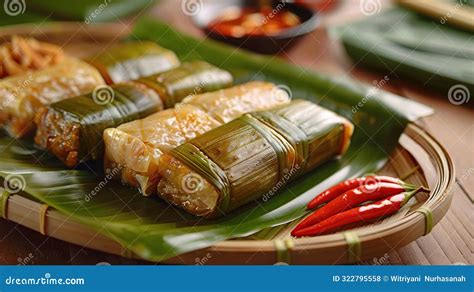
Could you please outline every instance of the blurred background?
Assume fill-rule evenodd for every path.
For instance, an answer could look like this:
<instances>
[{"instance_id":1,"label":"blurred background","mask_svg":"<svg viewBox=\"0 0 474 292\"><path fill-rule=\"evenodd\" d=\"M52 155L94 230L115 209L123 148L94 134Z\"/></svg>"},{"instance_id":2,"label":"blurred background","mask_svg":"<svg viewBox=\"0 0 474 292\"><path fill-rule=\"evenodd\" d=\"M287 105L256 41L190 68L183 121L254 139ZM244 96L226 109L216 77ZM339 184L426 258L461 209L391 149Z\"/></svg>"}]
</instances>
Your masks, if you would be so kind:
<instances>
[{"instance_id":1,"label":"blurred background","mask_svg":"<svg viewBox=\"0 0 474 292\"><path fill-rule=\"evenodd\" d=\"M114 22L129 28L141 17L150 17L173 24L178 28L191 34L208 37L259 53L286 56L292 51L293 58L307 60L309 54L320 70L332 72L331 65L324 64L325 54L336 54L334 50L326 51L321 44L326 41L337 41L342 44L347 56L351 58L355 65L393 74L447 95L450 89L453 103L472 104L465 96L474 90L474 39L474 0L302 0L284 1L262 0L249 1L243 0L160 0L91 0L75 1L5 0L0 16L0 26L33 22L37 27L52 21L72 21L81 22L85 25L93 25L103 22ZM300 45L303 38L309 46Z\"/></svg>"}]
</instances>

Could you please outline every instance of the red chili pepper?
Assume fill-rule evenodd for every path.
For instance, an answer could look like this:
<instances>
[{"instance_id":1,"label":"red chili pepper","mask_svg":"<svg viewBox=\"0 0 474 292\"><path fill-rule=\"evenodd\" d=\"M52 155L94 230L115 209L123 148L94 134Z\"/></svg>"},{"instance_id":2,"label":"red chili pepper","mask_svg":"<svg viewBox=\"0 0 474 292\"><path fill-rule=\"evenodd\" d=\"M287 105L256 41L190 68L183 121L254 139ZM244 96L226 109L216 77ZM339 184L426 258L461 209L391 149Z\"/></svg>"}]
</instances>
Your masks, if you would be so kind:
<instances>
[{"instance_id":1,"label":"red chili pepper","mask_svg":"<svg viewBox=\"0 0 474 292\"><path fill-rule=\"evenodd\" d=\"M383 182L399 184L405 184L400 179L387 176L368 176L364 177L356 178L344 181L328 189L317 196L311 201L307 205L308 209L313 209L322 204L330 201L340 195L350 190L363 185L380 182Z\"/></svg>"},{"instance_id":2,"label":"red chili pepper","mask_svg":"<svg viewBox=\"0 0 474 292\"><path fill-rule=\"evenodd\" d=\"M374 201L382 199L392 195L398 194L407 191L412 191L415 187L409 186L402 186L397 184L381 182L376 184L363 185L348 191L337 197L324 206L314 212L295 227L294 232L317 223L330 217L338 213L352 208L368 201Z\"/></svg>"},{"instance_id":3,"label":"red chili pepper","mask_svg":"<svg viewBox=\"0 0 474 292\"><path fill-rule=\"evenodd\" d=\"M396 213L404 205L409 201L412 196L423 188L419 188L412 191L394 195L371 204L362 206L345 211L332 216L312 226L292 232L292 235L298 237L319 235L333 232L357 222L366 222L385 217Z\"/></svg>"}]
</instances>

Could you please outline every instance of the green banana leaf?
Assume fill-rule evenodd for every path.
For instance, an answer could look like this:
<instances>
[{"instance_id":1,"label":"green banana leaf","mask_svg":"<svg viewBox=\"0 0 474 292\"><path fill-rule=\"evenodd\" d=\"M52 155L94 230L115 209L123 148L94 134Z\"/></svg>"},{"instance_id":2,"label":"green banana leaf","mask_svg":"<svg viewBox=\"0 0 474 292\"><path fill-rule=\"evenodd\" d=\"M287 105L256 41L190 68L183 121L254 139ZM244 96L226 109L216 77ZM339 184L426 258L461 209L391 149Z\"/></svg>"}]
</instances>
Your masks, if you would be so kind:
<instances>
[{"instance_id":1,"label":"green banana leaf","mask_svg":"<svg viewBox=\"0 0 474 292\"><path fill-rule=\"evenodd\" d=\"M393 72L398 75L422 84L427 87L440 91L444 96L448 96L450 88L456 85L465 85L469 92L474 92L474 39L472 33L455 29L419 15L414 12L401 8L394 8L378 15L348 25L335 30L335 35L341 38L347 53L355 62L386 73Z\"/></svg>"},{"instance_id":2,"label":"green banana leaf","mask_svg":"<svg viewBox=\"0 0 474 292\"><path fill-rule=\"evenodd\" d=\"M74 1L52 0L45 1L43 0L5 0L4 9L0 9L0 25L16 24L30 22L41 22L55 20L69 20L84 21L87 23L91 23L109 21L116 21L120 18L153 6L158 1L154 0L86 0Z\"/></svg>"},{"instance_id":3,"label":"green banana leaf","mask_svg":"<svg viewBox=\"0 0 474 292\"><path fill-rule=\"evenodd\" d=\"M293 182L270 199L256 201L244 206L217 220L206 220L192 216L156 198L143 197L137 191L108 180L98 165L72 170L65 170L52 158L23 141L17 141L7 138L0 139L0 177L21 176L24 180L24 191L54 208L112 238L137 255L145 259L159 261L187 252L207 247L217 242L233 238L249 236L263 230L268 234L275 233L269 228L290 222L305 215L305 205L315 194L344 179L376 171L386 163L407 123L430 113L431 109L419 104L385 92L372 89L339 77L329 78L289 64L277 59L244 52L212 41L192 38L177 31L165 24L145 19L136 24L133 35L138 38L152 40L173 51L184 61L196 59L204 60L229 71L241 82L257 79L270 81L289 87L294 98L303 98L315 101L351 119L356 125L352 146L340 160L334 160Z\"/></svg>"},{"instance_id":4,"label":"green banana leaf","mask_svg":"<svg viewBox=\"0 0 474 292\"><path fill-rule=\"evenodd\" d=\"M35 12L26 11L22 14L17 16L13 15L9 15L5 10L1 9L0 10L0 26L12 25L16 24L31 23L40 22L42 21L46 18L45 15L40 14Z\"/></svg>"},{"instance_id":5,"label":"green banana leaf","mask_svg":"<svg viewBox=\"0 0 474 292\"><path fill-rule=\"evenodd\" d=\"M154 0L135 0L131 1L127 0L90 0L72 1L50 0L46 1L42 0L29 0L28 5L31 10L43 13L52 14L53 18L60 19L86 21L87 23L107 21L116 21L119 17L131 14L138 11L151 7L155 2Z\"/></svg>"}]
</instances>

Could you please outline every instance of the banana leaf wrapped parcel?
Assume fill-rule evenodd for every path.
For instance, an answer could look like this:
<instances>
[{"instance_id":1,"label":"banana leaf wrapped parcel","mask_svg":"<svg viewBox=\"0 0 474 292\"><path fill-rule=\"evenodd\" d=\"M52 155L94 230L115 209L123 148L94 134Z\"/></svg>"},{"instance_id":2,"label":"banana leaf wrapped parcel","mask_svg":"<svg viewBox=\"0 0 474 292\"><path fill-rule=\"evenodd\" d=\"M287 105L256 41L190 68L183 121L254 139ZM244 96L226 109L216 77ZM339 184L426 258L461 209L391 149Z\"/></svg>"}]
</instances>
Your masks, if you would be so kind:
<instances>
[{"instance_id":1,"label":"banana leaf wrapped parcel","mask_svg":"<svg viewBox=\"0 0 474 292\"><path fill-rule=\"evenodd\" d=\"M269 109L275 106L289 103L290 99L287 93L271 83L256 81L217 91L188 97L174 108L159 112L142 119L123 124L116 128L111 128L104 131L105 154L104 163L106 169L118 170L117 177L124 183L139 188L144 195L156 193L156 188L160 177L158 172L160 156L165 153L184 143L248 112Z\"/></svg>"},{"instance_id":2,"label":"banana leaf wrapped parcel","mask_svg":"<svg viewBox=\"0 0 474 292\"><path fill-rule=\"evenodd\" d=\"M192 214L209 218L221 216L242 205L259 198L271 191L276 186L283 187L287 182L312 170L332 158L342 155L348 148L353 130L353 125L346 119L309 101L296 100L288 104L279 106L273 109L244 115L187 142L160 156L160 166L159 171L162 177L158 185L158 192L161 197Z\"/></svg>"},{"instance_id":3,"label":"banana leaf wrapped parcel","mask_svg":"<svg viewBox=\"0 0 474 292\"><path fill-rule=\"evenodd\" d=\"M180 101L186 96L201 92L211 91L230 86L233 81L232 75L226 71L217 68L205 62L191 62L171 70L133 81L124 82L98 89L89 94L71 98L52 104L45 108L36 116L37 130L35 141L37 145L44 149L48 149L69 167L73 167L83 161L102 159L104 150L102 135L105 129L118 126L123 123L142 118L171 106Z\"/></svg>"},{"instance_id":4,"label":"banana leaf wrapped parcel","mask_svg":"<svg viewBox=\"0 0 474 292\"><path fill-rule=\"evenodd\" d=\"M141 77L163 72L179 66L180 62L174 52L161 47L153 42L143 41L138 42L128 42L115 45L101 52L88 60L89 63L98 69L108 84L110 84L137 79Z\"/></svg>"},{"instance_id":5,"label":"banana leaf wrapped parcel","mask_svg":"<svg viewBox=\"0 0 474 292\"><path fill-rule=\"evenodd\" d=\"M55 102L92 91L96 86L103 85L104 81L100 74L95 68L84 62L73 58L66 58L58 64L34 72L7 78L0 80L0 125L13 137L20 138L31 135L35 129L34 118L37 111L41 108Z\"/></svg>"}]
</instances>

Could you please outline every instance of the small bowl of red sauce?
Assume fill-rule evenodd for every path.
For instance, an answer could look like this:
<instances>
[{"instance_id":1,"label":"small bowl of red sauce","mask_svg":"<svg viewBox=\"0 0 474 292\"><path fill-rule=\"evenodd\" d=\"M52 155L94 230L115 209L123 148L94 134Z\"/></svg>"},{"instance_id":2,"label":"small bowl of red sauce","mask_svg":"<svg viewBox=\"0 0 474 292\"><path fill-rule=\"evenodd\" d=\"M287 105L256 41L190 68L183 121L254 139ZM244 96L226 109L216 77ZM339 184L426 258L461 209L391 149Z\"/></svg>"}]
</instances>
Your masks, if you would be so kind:
<instances>
[{"instance_id":1,"label":"small bowl of red sauce","mask_svg":"<svg viewBox=\"0 0 474 292\"><path fill-rule=\"evenodd\" d=\"M193 17L195 24L199 27L204 30L208 37L257 52L265 54L277 54L295 44L297 40L314 30L317 26L319 22L317 15L310 9L301 4L278 1L266 1L262 0L258 1L238 0L221 0L219 1L204 1L201 9L199 13Z\"/></svg>"}]
</instances>

